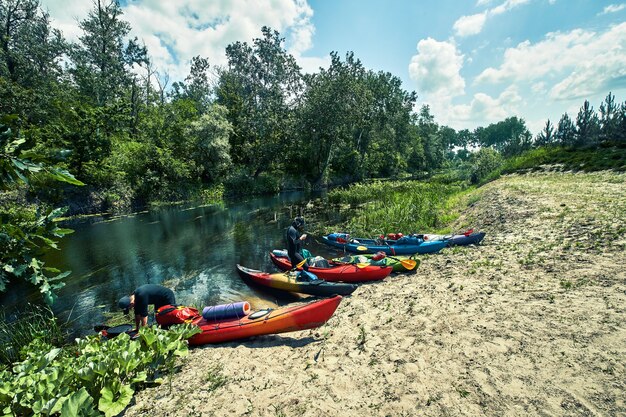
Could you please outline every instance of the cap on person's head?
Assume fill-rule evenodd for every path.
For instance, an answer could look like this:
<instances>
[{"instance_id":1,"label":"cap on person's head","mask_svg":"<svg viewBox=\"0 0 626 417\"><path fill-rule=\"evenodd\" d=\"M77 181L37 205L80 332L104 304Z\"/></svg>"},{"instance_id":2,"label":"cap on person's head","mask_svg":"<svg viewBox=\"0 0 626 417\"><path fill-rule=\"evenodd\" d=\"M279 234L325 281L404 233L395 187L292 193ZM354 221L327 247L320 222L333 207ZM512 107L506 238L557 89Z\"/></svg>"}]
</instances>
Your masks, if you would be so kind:
<instances>
[{"instance_id":1,"label":"cap on person's head","mask_svg":"<svg viewBox=\"0 0 626 417\"><path fill-rule=\"evenodd\" d=\"M120 298L118 302L118 306L123 310L124 314L128 314L129 313L130 305L131 301L129 296L125 296L121 298Z\"/></svg>"},{"instance_id":2,"label":"cap on person's head","mask_svg":"<svg viewBox=\"0 0 626 417\"><path fill-rule=\"evenodd\" d=\"M294 223L296 227L303 227L305 224L304 218L300 216L299 216L294 219Z\"/></svg>"}]
</instances>

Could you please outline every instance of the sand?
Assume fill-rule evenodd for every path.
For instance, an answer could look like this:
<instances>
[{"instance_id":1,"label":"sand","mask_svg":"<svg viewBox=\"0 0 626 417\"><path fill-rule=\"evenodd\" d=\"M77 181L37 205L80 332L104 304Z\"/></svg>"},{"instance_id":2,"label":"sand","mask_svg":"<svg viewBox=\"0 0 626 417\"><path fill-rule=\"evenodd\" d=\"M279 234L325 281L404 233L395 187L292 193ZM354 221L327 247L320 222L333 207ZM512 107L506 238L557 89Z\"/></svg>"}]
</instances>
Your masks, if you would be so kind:
<instances>
[{"instance_id":1,"label":"sand","mask_svg":"<svg viewBox=\"0 0 626 417\"><path fill-rule=\"evenodd\" d=\"M351 296L345 298L330 321L319 329L251 339L246 341L193 349L169 384L139 392L124 415L177 416L455 416L459 415L520 416L524 415L603 416L626 415L626 175L610 173L582 174L547 172L504 177L479 189L480 199L465 210L454 226L459 230L472 225L488 233L481 246L449 248L436 255L424 256L416 274L394 275L379 283L363 285Z\"/></svg>"}]
</instances>

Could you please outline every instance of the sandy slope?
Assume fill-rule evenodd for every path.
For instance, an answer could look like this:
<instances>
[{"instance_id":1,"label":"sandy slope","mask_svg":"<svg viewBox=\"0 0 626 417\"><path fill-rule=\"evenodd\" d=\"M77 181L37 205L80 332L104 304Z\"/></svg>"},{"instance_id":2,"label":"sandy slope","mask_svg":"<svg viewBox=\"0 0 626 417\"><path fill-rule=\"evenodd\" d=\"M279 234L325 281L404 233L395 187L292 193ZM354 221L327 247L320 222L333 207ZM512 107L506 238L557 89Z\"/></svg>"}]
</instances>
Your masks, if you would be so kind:
<instances>
[{"instance_id":1,"label":"sandy slope","mask_svg":"<svg viewBox=\"0 0 626 417\"><path fill-rule=\"evenodd\" d=\"M480 189L481 199L467 210L457 222L458 228L477 226L488 233L482 246L443 250L441 254L425 257L416 275L395 275L381 283L361 286L351 297L345 298L334 317L321 329L276 336L265 336L244 342L194 349L181 372L174 376L171 392L168 384L139 393L125 415L178 416L280 416L547 415L626 415L626 255L626 176L609 173L591 174L547 173L506 177ZM225 385L214 389L210 375L226 377Z\"/></svg>"}]
</instances>

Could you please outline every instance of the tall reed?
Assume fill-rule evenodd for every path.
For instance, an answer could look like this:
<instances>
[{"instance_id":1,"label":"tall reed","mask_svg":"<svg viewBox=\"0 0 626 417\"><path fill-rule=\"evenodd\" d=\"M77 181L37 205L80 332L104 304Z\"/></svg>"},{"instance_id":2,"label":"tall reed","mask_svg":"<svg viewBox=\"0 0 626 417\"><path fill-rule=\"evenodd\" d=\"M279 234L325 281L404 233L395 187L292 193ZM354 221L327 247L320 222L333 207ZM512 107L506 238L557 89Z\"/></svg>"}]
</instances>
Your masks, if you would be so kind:
<instances>
[{"instance_id":1,"label":"tall reed","mask_svg":"<svg viewBox=\"0 0 626 417\"><path fill-rule=\"evenodd\" d=\"M22 311L11 314L8 318L4 310L0 311L0 364L11 364L22 359L20 352L22 348L26 346L35 339L39 339L54 346L60 346L64 344L65 340L65 333L54 314L49 307L45 306L35 305L28 304Z\"/></svg>"},{"instance_id":2,"label":"tall reed","mask_svg":"<svg viewBox=\"0 0 626 417\"><path fill-rule=\"evenodd\" d=\"M354 211L343 227L355 236L374 236L391 232L418 233L430 232L445 226L451 219L447 211L449 207L448 201L451 197L464 191L467 187L463 185L455 185L414 181L405 181L385 182L373 181L375 182L354 184L345 189L330 191L328 197L330 202L336 204L348 204L353 207Z\"/></svg>"}]
</instances>

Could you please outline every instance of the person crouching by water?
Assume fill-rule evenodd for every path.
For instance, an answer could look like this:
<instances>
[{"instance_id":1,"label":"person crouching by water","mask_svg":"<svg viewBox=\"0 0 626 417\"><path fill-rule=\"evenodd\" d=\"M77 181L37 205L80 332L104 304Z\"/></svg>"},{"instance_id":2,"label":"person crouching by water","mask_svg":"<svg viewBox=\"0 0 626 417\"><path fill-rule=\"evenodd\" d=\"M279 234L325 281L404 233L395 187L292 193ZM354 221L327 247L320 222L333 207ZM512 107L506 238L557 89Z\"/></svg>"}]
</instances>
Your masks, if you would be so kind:
<instances>
[{"instance_id":1,"label":"person crouching by water","mask_svg":"<svg viewBox=\"0 0 626 417\"><path fill-rule=\"evenodd\" d=\"M136 289L131 295L122 297L118 302L118 306L124 310L124 314L128 314L130 308L134 308L135 318L135 331L139 330L140 326L147 326L148 312L148 306L153 303L155 310L164 305L176 305L174 292L166 287L154 284L144 284Z\"/></svg>"},{"instance_id":2,"label":"person crouching by water","mask_svg":"<svg viewBox=\"0 0 626 417\"><path fill-rule=\"evenodd\" d=\"M292 268L294 268L303 261L306 260L302 253L302 247L307 235L299 233L304 229L305 222L302 217L296 217L287 230L286 236L288 256L292 265ZM306 263L302 266L304 270L308 270L308 266Z\"/></svg>"}]
</instances>

